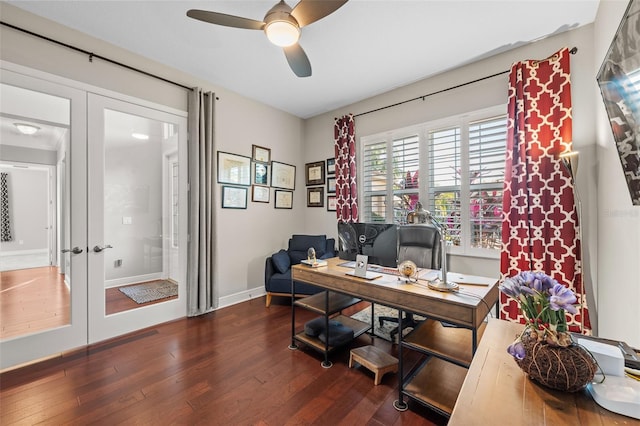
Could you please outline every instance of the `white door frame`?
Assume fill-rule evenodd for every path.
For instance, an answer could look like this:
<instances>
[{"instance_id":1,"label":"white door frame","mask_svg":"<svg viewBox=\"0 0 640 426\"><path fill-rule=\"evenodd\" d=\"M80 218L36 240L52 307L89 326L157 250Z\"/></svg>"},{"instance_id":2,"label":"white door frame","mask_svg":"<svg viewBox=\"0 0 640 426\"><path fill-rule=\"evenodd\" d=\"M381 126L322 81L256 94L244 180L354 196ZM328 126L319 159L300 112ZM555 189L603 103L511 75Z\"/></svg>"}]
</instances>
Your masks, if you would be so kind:
<instances>
[{"instance_id":1,"label":"white door frame","mask_svg":"<svg viewBox=\"0 0 640 426\"><path fill-rule=\"evenodd\" d=\"M86 207L87 203L86 168L86 94L80 90L23 74L2 69L1 77L3 83L49 94L70 100L71 110L70 130L71 138L71 164L69 172L73 178L71 186L72 214L71 227L71 247L80 247L83 253L71 255L71 280L72 284L71 299L71 320L69 325L0 341L0 369L4 369L52 355L85 345L87 341L87 257L86 252L87 222Z\"/></svg>"},{"instance_id":2,"label":"white door frame","mask_svg":"<svg viewBox=\"0 0 640 426\"><path fill-rule=\"evenodd\" d=\"M186 316L186 241L187 229L186 198L187 180L186 167L180 167L180 187L182 196L180 200L180 211L185 213L180 215L181 252L180 257L180 278L178 282L179 298L109 315L105 314L105 253L92 251L94 246L104 246L110 244L109 237L104 235L105 210L104 205L104 179L105 109L116 111L175 124L178 132L178 156L186 163L186 117L112 98L90 93L88 99L89 145L88 149L89 167L89 222L88 233L89 251L88 255L89 287L88 291L89 301L89 343L93 343L157 324Z\"/></svg>"}]
</instances>

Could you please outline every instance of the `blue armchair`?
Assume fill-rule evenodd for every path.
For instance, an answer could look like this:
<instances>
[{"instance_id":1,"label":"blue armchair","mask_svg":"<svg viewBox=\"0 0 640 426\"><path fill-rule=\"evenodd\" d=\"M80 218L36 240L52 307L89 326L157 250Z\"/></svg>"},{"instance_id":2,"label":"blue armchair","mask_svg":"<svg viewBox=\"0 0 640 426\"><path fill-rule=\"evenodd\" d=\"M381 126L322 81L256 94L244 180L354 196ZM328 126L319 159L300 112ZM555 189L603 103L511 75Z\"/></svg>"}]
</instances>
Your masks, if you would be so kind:
<instances>
[{"instance_id":1,"label":"blue armchair","mask_svg":"<svg viewBox=\"0 0 640 426\"><path fill-rule=\"evenodd\" d=\"M294 235L289 239L287 251L283 249L266 258L265 265L265 274L266 306L269 307L273 296L282 296L291 297L291 265L299 264L303 260L307 258L307 252L310 247L315 248L317 259L328 259L336 256L335 247L335 239L331 238L326 238L326 235ZM322 289L306 283L296 282L296 295L304 296L314 294L322 291Z\"/></svg>"}]
</instances>

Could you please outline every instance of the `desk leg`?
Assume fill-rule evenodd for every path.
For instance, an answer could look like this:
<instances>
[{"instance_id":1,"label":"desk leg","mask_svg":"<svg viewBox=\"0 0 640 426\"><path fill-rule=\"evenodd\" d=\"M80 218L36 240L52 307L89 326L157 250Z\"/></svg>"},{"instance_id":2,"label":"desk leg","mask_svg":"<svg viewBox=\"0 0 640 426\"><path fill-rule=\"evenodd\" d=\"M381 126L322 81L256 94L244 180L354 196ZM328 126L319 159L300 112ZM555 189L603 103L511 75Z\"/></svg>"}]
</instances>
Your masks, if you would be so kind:
<instances>
[{"instance_id":1,"label":"desk leg","mask_svg":"<svg viewBox=\"0 0 640 426\"><path fill-rule=\"evenodd\" d=\"M291 313L292 311L291 318L291 344L287 347L291 350L297 350L298 346L295 340L295 284L292 278L291 283Z\"/></svg>"},{"instance_id":2,"label":"desk leg","mask_svg":"<svg viewBox=\"0 0 640 426\"><path fill-rule=\"evenodd\" d=\"M406 411L408 408L408 404L404 402L403 395L403 347L402 343L403 337L403 323L402 319L403 315L403 311L398 310L398 355L399 362L398 369L398 400L395 400L393 403L394 408L399 411Z\"/></svg>"},{"instance_id":3,"label":"desk leg","mask_svg":"<svg viewBox=\"0 0 640 426\"><path fill-rule=\"evenodd\" d=\"M328 358L329 350L329 309L329 290L325 290L325 333L326 337L325 342L324 361L320 364L324 368L331 368L333 364Z\"/></svg>"}]
</instances>

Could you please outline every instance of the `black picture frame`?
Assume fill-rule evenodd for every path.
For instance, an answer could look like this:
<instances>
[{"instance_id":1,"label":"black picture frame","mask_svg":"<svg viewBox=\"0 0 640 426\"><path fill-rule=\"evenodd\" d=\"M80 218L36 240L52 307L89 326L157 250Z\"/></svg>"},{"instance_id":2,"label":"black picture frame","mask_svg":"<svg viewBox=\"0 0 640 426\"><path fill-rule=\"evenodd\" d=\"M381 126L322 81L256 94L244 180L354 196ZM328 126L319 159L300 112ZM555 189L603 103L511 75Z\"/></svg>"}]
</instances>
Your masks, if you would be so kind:
<instances>
[{"instance_id":1,"label":"black picture frame","mask_svg":"<svg viewBox=\"0 0 640 426\"><path fill-rule=\"evenodd\" d=\"M217 183L224 184L250 186L251 182L251 161L250 157L230 153L221 151L217 151L217 163L218 167L217 174Z\"/></svg>"},{"instance_id":2,"label":"black picture frame","mask_svg":"<svg viewBox=\"0 0 640 426\"><path fill-rule=\"evenodd\" d=\"M293 190L295 189L295 185L296 167L293 165L272 161L271 164L271 186L275 188Z\"/></svg>"},{"instance_id":3,"label":"black picture frame","mask_svg":"<svg viewBox=\"0 0 640 426\"><path fill-rule=\"evenodd\" d=\"M336 178L334 177L327 177L327 194L336 193Z\"/></svg>"},{"instance_id":4,"label":"black picture frame","mask_svg":"<svg viewBox=\"0 0 640 426\"><path fill-rule=\"evenodd\" d=\"M270 203L270 187L268 186L256 185L252 185L251 202Z\"/></svg>"},{"instance_id":5,"label":"black picture frame","mask_svg":"<svg viewBox=\"0 0 640 426\"><path fill-rule=\"evenodd\" d=\"M226 186L222 186L222 208L237 209L247 209L247 201L248 187Z\"/></svg>"},{"instance_id":6,"label":"black picture frame","mask_svg":"<svg viewBox=\"0 0 640 426\"><path fill-rule=\"evenodd\" d=\"M335 158L328 158L326 161L326 171L327 175L334 175L335 173Z\"/></svg>"},{"instance_id":7,"label":"black picture frame","mask_svg":"<svg viewBox=\"0 0 640 426\"><path fill-rule=\"evenodd\" d=\"M292 209L293 191L281 190L274 190L274 209Z\"/></svg>"},{"instance_id":8,"label":"black picture frame","mask_svg":"<svg viewBox=\"0 0 640 426\"><path fill-rule=\"evenodd\" d=\"M271 162L271 150L268 148L256 145L252 145L252 160L256 162L267 163Z\"/></svg>"},{"instance_id":9,"label":"black picture frame","mask_svg":"<svg viewBox=\"0 0 640 426\"><path fill-rule=\"evenodd\" d=\"M270 186L270 175L271 167L268 163L256 162L252 162L251 170L251 174L252 178L251 181L252 185Z\"/></svg>"},{"instance_id":10,"label":"black picture frame","mask_svg":"<svg viewBox=\"0 0 640 426\"><path fill-rule=\"evenodd\" d=\"M630 76L640 74L640 65L636 58L640 44L640 34L637 30L640 26L640 0L631 0L623 17L602 64L596 77L602 96L620 161L633 205L640 206L640 118L633 112L637 110L637 88L631 81Z\"/></svg>"},{"instance_id":11,"label":"black picture frame","mask_svg":"<svg viewBox=\"0 0 640 426\"><path fill-rule=\"evenodd\" d=\"M307 207L324 207L324 187L311 187L307 189Z\"/></svg>"},{"instance_id":12,"label":"black picture frame","mask_svg":"<svg viewBox=\"0 0 640 426\"><path fill-rule=\"evenodd\" d=\"M327 198L327 211L334 212L338 209L337 208L336 203L337 203L337 199L335 195L328 195Z\"/></svg>"},{"instance_id":13,"label":"black picture frame","mask_svg":"<svg viewBox=\"0 0 640 426\"><path fill-rule=\"evenodd\" d=\"M317 161L319 162L305 163L305 181L307 186L325 184L325 161Z\"/></svg>"}]
</instances>

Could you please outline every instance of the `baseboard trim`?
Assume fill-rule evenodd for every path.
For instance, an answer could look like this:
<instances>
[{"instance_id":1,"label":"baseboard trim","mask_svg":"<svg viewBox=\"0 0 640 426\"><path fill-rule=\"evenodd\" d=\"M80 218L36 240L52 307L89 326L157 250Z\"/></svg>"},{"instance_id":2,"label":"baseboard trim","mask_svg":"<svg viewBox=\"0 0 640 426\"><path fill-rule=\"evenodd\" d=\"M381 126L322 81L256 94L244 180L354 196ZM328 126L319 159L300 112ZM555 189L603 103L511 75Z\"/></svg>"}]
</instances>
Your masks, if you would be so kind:
<instances>
[{"instance_id":1,"label":"baseboard trim","mask_svg":"<svg viewBox=\"0 0 640 426\"><path fill-rule=\"evenodd\" d=\"M221 297L219 298L218 309L230 306L263 296L266 294L264 287L265 286L258 287L230 295Z\"/></svg>"}]
</instances>

